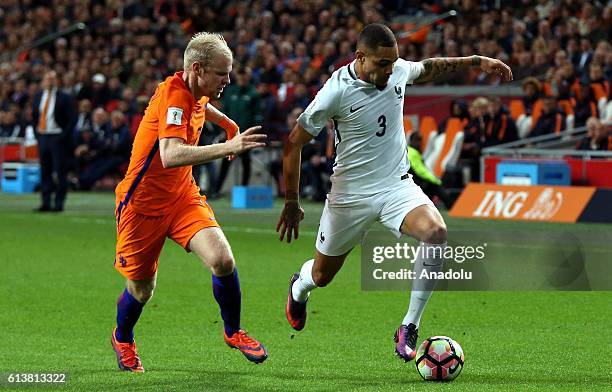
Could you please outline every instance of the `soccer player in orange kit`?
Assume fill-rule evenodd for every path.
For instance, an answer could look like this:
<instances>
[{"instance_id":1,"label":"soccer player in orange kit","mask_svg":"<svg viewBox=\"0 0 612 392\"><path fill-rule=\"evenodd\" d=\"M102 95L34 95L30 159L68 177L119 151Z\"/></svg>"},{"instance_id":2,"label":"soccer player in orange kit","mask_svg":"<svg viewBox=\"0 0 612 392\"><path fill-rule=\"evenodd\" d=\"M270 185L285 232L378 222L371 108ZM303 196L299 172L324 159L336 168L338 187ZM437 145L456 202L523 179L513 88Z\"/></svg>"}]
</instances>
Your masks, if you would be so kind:
<instances>
[{"instance_id":1,"label":"soccer player in orange kit","mask_svg":"<svg viewBox=\"0 0 612 392\"><path fill-rule=\"evenodd\" d=\"M204 32L193 35L184 53L184 71L178 72L161 83L150 101L136 135L127 174L116 190L116 209L117 239L115 267L127 280L127 284L117 303L117 325L113 332L111 342L117 356L119 368L126 371L140 372L144 371L134 343L133 330L145 304L151 297L155 288L158 259L167 236L189 252L193 251L212 272L212 288L224 322L224 340L230 347L240 350L251 362L262 363L267 357L267 352L263 345L251 337L240 327L241 291L232 251L205 198L201 197L192 175L192 166L216 159L234 156L251 149L265 146L266 135L256 133L262 127L253 127L240 134L237 124L207 102L212 98L218 98L229 81L233 58L232 53L221 35ZM226 130L228 139L225 143L203 146L197 146L205 119L217 124Z\"/></svg>"}]
</instances>

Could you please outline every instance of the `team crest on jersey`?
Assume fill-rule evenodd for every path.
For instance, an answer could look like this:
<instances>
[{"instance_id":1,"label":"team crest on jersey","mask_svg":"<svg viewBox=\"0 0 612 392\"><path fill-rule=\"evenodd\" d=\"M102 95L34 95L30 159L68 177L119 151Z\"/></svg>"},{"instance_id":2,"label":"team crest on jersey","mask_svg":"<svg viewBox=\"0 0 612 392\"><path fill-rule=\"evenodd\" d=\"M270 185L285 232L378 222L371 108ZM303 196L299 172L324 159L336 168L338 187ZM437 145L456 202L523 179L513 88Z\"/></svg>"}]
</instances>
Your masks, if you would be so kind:
<instances>
[{"instance_id":1,"label":"team crest on jersey","mask_svg":"<svg viewBox=\"0 0 612 392\"><path fill-rule=\"evenodd\" d=\"M402 89L401 87L397 86L395 86L394 89L398 99L402 99L403 98Z\"/></svg>"},{"instance_id":2,"label":"team crest on jersey","mask_svg":"<svg viewBox=\"0 0 612 392\"><path fill-rule=\"evenodd\" d=\"M183 113L183 109L175 107L169 107L167 113L167 119L166 123L169 124L177 125L181 125L182 117Z\"/></svg>"}]
</instances>

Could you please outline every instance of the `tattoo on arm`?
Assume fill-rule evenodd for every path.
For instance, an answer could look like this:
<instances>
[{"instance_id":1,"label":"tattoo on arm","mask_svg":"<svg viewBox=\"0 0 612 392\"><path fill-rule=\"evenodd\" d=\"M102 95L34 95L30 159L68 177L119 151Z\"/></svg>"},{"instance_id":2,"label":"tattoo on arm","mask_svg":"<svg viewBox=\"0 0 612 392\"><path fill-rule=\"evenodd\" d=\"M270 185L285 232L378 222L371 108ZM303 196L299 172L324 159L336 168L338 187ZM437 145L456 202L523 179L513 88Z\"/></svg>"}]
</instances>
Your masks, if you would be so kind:
<instances>
[{"instance_id":1,"label":"tattoo on arm","mask_svg":"<svg viewBox=\"0 0 612 392\"><path fill-rule=\"evenodd\" d=\"M470 66L480 66L480 56L472 56L470 57L437 58L432 58L426 59L421 62L424 66L424 70L420 76L415 81L415 83L420 83L432 81L440 77L448 75Z\"/></svg>"}]
</instances>

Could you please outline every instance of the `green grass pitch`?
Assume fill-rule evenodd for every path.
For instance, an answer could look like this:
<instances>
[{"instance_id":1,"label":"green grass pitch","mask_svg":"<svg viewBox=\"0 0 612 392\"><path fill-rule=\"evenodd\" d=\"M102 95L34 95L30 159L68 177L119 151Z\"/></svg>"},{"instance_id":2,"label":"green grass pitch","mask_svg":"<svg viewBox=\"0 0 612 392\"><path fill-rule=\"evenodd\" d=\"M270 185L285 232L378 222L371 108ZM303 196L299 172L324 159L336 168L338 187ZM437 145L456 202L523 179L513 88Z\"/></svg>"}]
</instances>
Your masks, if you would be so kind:
<instances>
[{"instance_id":1,"label":"green grass pitch","mask_svg":"<svg viewBox=\"0 0 612 392\"><path fill-rule=\"evenodd\" d=\"M281 203L277 202L273 210L235 211L223 200L211 203L235 253L243 291L243 326L268 347L270 358L262 365L253 365L223 343L221 320L210 289L210 274L197 260L169 240L161 257L157 290L136 327L136 338L146 374L119 373L109 340L115 317L115 302L125 283L113 267L115 232L112 194L72 194L68 196L67 211L60 215L31 213L31 209L39 204L37 195L0 195L0 295L1 307L0 372L35 372L68 371L69 379L63 390L222 391L381 391L610 390L612 386L611 357L612 293L604 292L440 292L433 295L421 324L421 338L443 334L457 339L466 353L466 364L462 374L453 383L435 384L422 381L412 362L406 364L394 357L392 335L406 311L409 295L401 292L367 292L360 290L360 249L355 249L331 286L315 291L311 297L307 328L294 334L285 320L284 309L289 275L311 256L322 205L308 203L300 240L290 245L280 243L274 230ZM555 225L461 220L446 217L448 226L456 228L488 225L491 230L545 230ZM609 230L609 226L575 225L571 230Z\"/></svg>"}]
</instances>

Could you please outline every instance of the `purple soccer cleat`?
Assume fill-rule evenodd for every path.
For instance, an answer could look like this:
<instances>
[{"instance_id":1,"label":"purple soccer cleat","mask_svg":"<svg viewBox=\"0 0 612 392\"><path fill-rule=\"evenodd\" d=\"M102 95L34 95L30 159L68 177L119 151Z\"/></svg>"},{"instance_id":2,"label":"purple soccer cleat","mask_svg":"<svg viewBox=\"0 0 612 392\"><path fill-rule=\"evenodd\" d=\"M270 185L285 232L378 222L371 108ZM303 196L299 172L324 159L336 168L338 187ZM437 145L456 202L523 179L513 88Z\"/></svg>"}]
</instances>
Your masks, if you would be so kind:
<instances>
[{"instance_id":1,"label":"purple soccer cleat","mask_svg":"<svg viewBox=\"0 0 612 392\"><path fill-rule=\"evenodd\" d=\"M418 330L414 324L411 323L407 325L401 325L396 331L394 336L394 340L396 343L395 351L398 356L402 358L406 363L414 359L416 355L416 345L418 337Z\"/></svg>"},{"instance_id":2,"label":"purple soccer cleat","mask_svg":"<svg viewBox=\"0 0 612 392\"><path fill-rule=\"evenodd\" d=\"M294 300L292 294L292 287L295 281L300 277L298 273L294 273L291 278L290 281L288 297L286 307L286 316L289 323L293 329L297 331L301 331L304 327L306 322L306 308L307 300L303 303Z\"/></svg>"}]
</instances>

